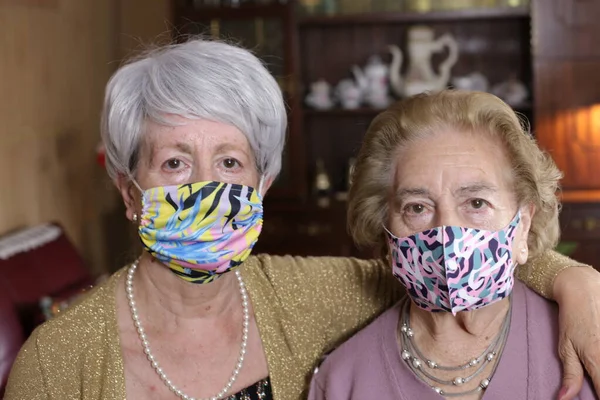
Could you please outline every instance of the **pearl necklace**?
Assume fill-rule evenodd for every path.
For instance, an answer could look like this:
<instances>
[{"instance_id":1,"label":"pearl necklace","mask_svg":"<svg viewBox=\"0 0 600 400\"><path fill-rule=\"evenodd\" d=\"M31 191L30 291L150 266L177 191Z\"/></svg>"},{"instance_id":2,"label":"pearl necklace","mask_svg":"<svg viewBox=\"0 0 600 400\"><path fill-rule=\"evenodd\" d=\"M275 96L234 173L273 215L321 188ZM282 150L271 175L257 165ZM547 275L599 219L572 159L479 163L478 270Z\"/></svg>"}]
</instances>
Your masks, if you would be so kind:
<instances>
[{"instance_id":1,"label":"pearl necklace","mask_svg":"<svg viewBox=\"0 0 600 400\"><path fill-rule=\"evenodd\" d=\"M477 377L485 368L487 364L497 360L502 353L509 333L512 310L512 299L509 299L509 309L504 319L499 332L482 354L466 363L456 366L443 366L423 355L413 340L414 333L410 326L409 300L402 307L402 316L399 320L398 343L401 347L401 357L418 377L426 383L430 384L429 381L448 386L460 386ZM489 376L483 379L475 389L459 392L449 392L437 386L430 386L436 393L448 397L456 397L483 391L488 387L498 365L497 361ZM425 367L432 370L463 371L479 366L472 374L465 376L458 376L449 381L441 379L428 372Z\"/></svg>"},{"instance_id":2,"label":"pearl necklace","mask_svg":"<svg viewBox=\"0 0 600 400\"><path fill-rule=\"evenodd\" d=\"M144 352L152 367L159 376L162 382L176 395L181 399L186 400L217 400L223 398L231 388L236 380L242 367L247 347L249 323L248 298L244 282L239 271L235 271L239 286L242 300L243 312L243 330L241 348L236 366L228 382L218 394L208 399L197 399L184 393L172 383L160 366L158 362L152 354L147 337L140 320L134 299L133 276L138 264L139 259L131 265L128 271L126 283L126 288L129 305L133 321L137 330L138 336L142 344Z\"/></svg>"}]
</instances>

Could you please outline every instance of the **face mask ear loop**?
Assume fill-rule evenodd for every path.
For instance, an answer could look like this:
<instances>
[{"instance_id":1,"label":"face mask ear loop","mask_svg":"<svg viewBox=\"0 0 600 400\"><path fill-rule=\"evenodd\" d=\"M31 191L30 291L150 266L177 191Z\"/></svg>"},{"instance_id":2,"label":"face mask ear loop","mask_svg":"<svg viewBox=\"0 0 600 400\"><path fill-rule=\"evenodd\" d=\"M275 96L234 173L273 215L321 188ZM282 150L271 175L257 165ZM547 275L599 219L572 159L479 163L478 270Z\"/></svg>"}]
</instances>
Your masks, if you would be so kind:
<instances>
[{"instance_id":1,"label":"face mask ear loop","mask_svg":"<svg viewBox=\"0 0 600 400\"><path fill-rule=\"evenodd\" d=\"M400 239L394 235L390 230L388 230L386 226L382 224L382 226L385 232L393 238L396 239Z\"/></svg>"},{"instance_id":2,"label":"face mask ear loop","mask_svg":"<svg viewBox=\"0 0 600 400\"><path fill-rule=\"evenodd\" d=\"M144 191L133 177L129 174L129 177L131 181L136 187L140 192L140 194L143 194Z\"/></svg>"},{"instance_id":3,"label":"face mask ear loop","mask_svg":"<svg viewBox=\"0 0 600 400\"><path fill-rule=\"evenodd\" d=\"M265 176L263 175L262 175L259 182L258 191L261 196L263 196L263 188L264 180Z\"/></svg>"}]
</instances>

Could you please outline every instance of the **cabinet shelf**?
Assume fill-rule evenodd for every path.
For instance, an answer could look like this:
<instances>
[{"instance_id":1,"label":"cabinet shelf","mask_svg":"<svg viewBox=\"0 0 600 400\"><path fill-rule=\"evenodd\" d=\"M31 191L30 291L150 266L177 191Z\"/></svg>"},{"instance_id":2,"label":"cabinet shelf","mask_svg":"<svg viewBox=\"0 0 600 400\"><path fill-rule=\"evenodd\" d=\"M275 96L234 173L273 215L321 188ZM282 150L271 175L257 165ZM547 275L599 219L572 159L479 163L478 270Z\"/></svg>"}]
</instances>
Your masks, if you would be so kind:
<instances>
[{"instance_id":1,"label":"cabinet shelf","mask_svg":"<svg viewBox=\"0 0 600 400\"><path fill-rule=\"evenodd\" d=\"M513 108L516 112L523 113L527 114L533 110L533 105L529 101L518 106L514 106Z\"/></svg>"},{"instance_id":2,"label":"cabinet shelf","mask_svg":"<svg viewBox=\"0 0 600 400\"><path fill-rule=\"evenodd\" d=\"M306 16L299 20L300 27L337 25L358 24L412 23L425 23L449 21L461 21L495 19L520 18L530 18L530 11L529 7L505 7L503 8L480 8L460 10L444 11L435 11L422 13L416 12L379 12L355 14Z\"/></svg>"},{"instance_id":3,"label":"cabinet shelf","mask_svg":"<svg viewBox=\"0 0 600 400\"><path fill-rule=\"evenodd\" d=\"M304 115L309 117L316 116L321 116L325 117L330 116L374 116L383 111L383 109L377 109L365 107L355 109L350 109L334 108L326 110L308 109L308 108L303 110Z\"/></svg>"},{"instance_id":4,"label":"cabinet shelf","mask_svg":"<svg viewBox=\"0 0 600 400\"><path fill-rule=\"evenodd\" d=\"M188 5L177 6L176 13L179 15L185 16L185 20L192 21L229 20L244 20L258 18L273 18L280 17L286 13L289 9L288 5L276 3L270 4L250 4L237 7L195 7Z\"/></svg>"},{"instance_id":5,"label":"cabinet shelf","mask_svg":"<svg viewBox=\"0 0 600 400\"><path fill-rule=\"evenodd\" d=\"M341 117L364 116L368 116L373 117L385 110L366 107L362 107L357 109L350 109L334 108L326 110L321 110L306 108L302 111L305 117ZM528 102L513 108L516 112L524 113L526 114L532 111L533 108L531 103Z\"/></svg>"}]
</instances>

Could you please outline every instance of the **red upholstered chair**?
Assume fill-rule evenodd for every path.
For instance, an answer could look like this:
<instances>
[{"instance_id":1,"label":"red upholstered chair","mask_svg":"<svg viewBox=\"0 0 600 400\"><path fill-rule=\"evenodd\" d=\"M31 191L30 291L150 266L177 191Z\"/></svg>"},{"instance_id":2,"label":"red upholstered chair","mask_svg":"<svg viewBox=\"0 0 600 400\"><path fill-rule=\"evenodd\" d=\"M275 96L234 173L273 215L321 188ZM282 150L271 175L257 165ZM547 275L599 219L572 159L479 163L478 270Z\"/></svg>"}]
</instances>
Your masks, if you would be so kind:
<instances>
[{"instance_id":1,"label":"red upholstered chair","mask_svg":"<svg viewBox=\"0 0 600 400\"><path fill-rule=\"evenodd\" d=\"M2 398L4 393L5 388L10 370L20 348L25 340L21 324L16 311L12 302L4 293L0 292L0 398Z\"/></svg>"},{"instance_id":2,"label":"red upholstered chair","mask_svg":"<svg viewBox=\"0 0 600 400\"><path fill-rule=\"evenodd\" d=\"M17 351L23 341L23 336L27 337L35 327L46 319L39 303L57 303L75 296L91 286L94 282L80 255L65 235L59 224L47 224L14 232L0 237L0 293L4 302L0 302L0 383L4 382L6 371L12 363L13 347L4 347L4 343L15 343L22 341L17 346ZM19 330L13 330L15 317L19 323Z\"/></svg>"}]
</instances>

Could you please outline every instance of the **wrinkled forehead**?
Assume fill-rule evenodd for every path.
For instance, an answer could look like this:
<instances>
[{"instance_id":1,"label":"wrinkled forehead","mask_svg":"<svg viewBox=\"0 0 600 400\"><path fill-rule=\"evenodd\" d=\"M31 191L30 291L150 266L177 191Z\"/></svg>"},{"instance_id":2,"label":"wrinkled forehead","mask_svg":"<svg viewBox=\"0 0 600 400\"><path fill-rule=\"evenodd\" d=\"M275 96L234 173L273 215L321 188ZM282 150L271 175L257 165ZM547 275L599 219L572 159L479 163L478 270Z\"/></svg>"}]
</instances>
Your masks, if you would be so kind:
<instances>
[{"instance_id":1,"label":"wrinkled forehead","mask_svg":"<svg viewBox=\"0 0 600 400\"><path fill-rule=\"evenodd\" d=\"M186 153L193 153L212 152L227 149L239 150L249 154L254 154L246 136L236 127L230 124L202 118L187 118L173 115L168 118L166 123L159 121L148 121L145 125L141 144L144 148L144 153L150 157L157 151L164 148L173 148Z\"/></svg>"},{"instance_id":2,"label":"wrinkled forehead","mask_svg":"<svg viewBox=\"0 0 600 400\"><path fill-rule=\"evenodd\" d=\"M463 132L451 129L443 129L403 144L394 152L393 185L393 193L415 189L439 194L444 191L469 190L491 190L514 191L514 178L513 168L504 145L499 138L480 132Z\"/></svg>"}]
</instances>

